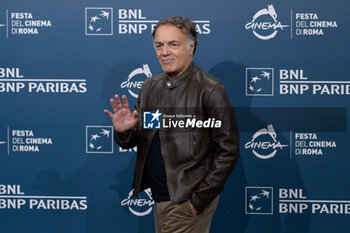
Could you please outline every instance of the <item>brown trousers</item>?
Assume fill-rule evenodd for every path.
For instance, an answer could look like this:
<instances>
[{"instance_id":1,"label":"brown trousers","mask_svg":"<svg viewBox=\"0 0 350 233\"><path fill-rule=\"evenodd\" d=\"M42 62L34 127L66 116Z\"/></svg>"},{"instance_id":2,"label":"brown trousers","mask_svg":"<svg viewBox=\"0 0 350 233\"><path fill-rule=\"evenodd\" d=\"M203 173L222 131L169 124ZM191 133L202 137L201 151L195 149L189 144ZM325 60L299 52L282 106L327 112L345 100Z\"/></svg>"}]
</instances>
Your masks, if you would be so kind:
<instances>
[{"instance_id":1,"label":"brown trousers","mask_svg":"<svg viewBox=\"0 0 350 233\"><path fill-rule=\"evenodd\" d=\"M190 206L190 202L189 201L179 204L173 203L172 201L162 202L156 202L154 212L154 218L156 233L209 233L210 229L211 221L217 206L219 198L218 196L198 215L194 216Z\"/></svg>"}]
</instances>

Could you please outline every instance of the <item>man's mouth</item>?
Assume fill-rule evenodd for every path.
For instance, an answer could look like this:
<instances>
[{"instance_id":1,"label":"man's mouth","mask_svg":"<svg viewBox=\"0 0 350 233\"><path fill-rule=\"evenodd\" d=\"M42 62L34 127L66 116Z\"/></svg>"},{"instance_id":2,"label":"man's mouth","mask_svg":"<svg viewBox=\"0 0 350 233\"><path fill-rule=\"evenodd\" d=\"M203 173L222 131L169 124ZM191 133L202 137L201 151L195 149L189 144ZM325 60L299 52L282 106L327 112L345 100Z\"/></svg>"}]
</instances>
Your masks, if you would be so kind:
<instances>
[{"instance_id":1,"label":"man's mouth","mask_svg":"<svg viewBox=\"0 0 350 233\"><path fill-rule=\"evenodd\" d=\"M172 59L162 59L162 63L167 64L172 62L174 60Z\"/></svg>"}]
</instances>

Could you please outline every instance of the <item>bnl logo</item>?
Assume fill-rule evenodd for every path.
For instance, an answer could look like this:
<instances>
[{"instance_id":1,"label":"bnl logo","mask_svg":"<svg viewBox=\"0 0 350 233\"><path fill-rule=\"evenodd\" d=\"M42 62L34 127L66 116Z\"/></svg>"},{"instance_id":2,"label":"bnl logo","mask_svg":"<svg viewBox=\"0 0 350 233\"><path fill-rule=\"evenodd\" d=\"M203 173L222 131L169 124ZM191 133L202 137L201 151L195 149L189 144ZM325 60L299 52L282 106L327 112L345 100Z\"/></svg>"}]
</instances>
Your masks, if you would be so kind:
<instances>
[{"instance_id":1,"label":"bnl logo","mask_svg":"<svg viewBox=\"0 0 350 233\"><path fill-rule=\"evenodd\" d=\"M249 186L251 187L246 187L245 194L245 212L246 214L267 215L272 215L273 213L273 188L271 187L257 187Z\"/></svg>"},{"instance_id":2,"label":"bnl logo","mask_svg":"<svg viewBox=\"0 0 350 233\"><path fill-rule=\"evenodd\" d=\"M161 114L158 109L156 112L152 111L147 111L143 112L143 128L146 129L160 129L161 122L160 118Z\"/></svg>"},{"instance_id":3,"label":"bnl logo","mask_svg":"<svg viewBox=\"0 0 350 233\"><path fill-rule=\"evenodd\" d=\"M272 68L246 68L246 96L273 96L274 94L273 82L274 76L274 69Z\"/></svg>"},{"instance_id":4,"label":"bnl logo","mask_svg":"<svg viewBox=\"0 0 350 233\"><path fill-rule=\"evenodd\" d=\"M113 153L113 133L114 131L112 126L100 126L88 125L90 126L86 126L86 153L104 153L108 154Z\"/></svg>"},{"instance_id":5,"label":"bnl logo","mask_svg":"<svg viewBox=\"0 0 350 233\"><path fill-rule=\"evenodd\" d=\"M85 35L87 35L108 36L113 35L113 8L105 7L89 7L85 8Z\"/></svg>"}]
</instances>

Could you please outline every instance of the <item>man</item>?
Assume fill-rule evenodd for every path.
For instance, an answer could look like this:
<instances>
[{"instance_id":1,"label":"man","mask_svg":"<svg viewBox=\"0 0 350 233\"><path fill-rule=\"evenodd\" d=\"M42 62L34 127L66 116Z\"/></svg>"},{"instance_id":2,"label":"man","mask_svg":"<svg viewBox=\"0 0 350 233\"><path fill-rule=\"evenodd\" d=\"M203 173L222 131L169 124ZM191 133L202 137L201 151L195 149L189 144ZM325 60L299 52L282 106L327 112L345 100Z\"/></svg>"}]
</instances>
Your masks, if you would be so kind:
<instances>
[{"instance_id":1,"label":"man","mask_svg":"<svg viewBox=\"0 0 350 233\"><path fill-rule=\"evenodd\" d=\"M138 154L134 174L134 189L136 198L142 190L150 187L155 201L155 225L157 233L174 233L178 232L201 233L209 232L211 220L217 206L219 195L239 156L239 137L232 106L222 84L215 78L193 64L192 59L196 49L197 41L197 36L194 23L190 19L179 17L171 17L159 21L153 31L154 45L159 62L164 72L158 75L146 79L142 87L134 111L130 112L126 96L122 95L122 101L117 94L110 102L114 113L105 110L106 114L112 119L116 137L116 142L123 148L137 147ZM164 118L170 115L175 122L177 113L190 117L187 122L191 122L184 127L170 126L158 129L148 129L144 125L144 114L149 110L157 111L153 112L154 120L162 113ZM208 127L203 127L205 120Z\"/></svg>"}]
</instances>

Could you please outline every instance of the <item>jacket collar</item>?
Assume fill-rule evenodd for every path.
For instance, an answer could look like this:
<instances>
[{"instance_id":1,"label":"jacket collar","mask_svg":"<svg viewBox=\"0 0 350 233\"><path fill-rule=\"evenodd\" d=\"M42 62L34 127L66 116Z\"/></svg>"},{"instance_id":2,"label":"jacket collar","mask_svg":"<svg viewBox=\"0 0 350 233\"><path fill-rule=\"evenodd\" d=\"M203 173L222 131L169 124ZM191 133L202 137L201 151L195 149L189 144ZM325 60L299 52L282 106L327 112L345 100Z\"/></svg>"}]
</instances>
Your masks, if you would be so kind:
<instances>
[{"instance_id":1,"label":"jacket collar","mask_svg":"<svg viewBox=\"0 0 350 233\"><path fill-rule=\"evenodd\" d=\"M173 79L169 79L167 75L164 73L165 78L163 79L164 81L164 85L169 89L171 89L175 87L179 84L183 82L189 77L192 72L194 65L192 61L191 63L187 69L183 74L178 77Z\"/></svg>"}]
</instances>

